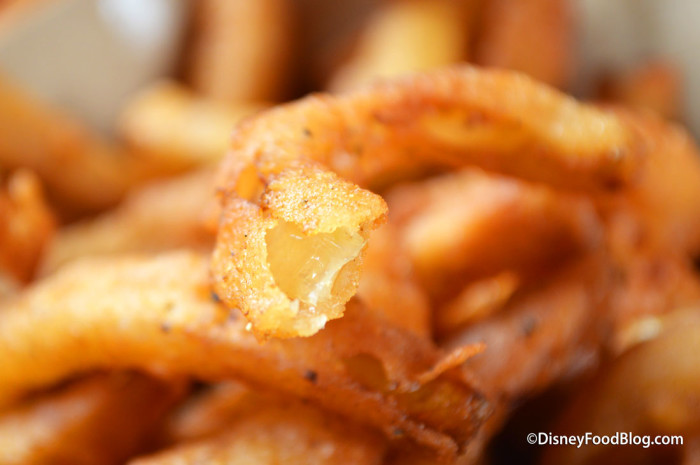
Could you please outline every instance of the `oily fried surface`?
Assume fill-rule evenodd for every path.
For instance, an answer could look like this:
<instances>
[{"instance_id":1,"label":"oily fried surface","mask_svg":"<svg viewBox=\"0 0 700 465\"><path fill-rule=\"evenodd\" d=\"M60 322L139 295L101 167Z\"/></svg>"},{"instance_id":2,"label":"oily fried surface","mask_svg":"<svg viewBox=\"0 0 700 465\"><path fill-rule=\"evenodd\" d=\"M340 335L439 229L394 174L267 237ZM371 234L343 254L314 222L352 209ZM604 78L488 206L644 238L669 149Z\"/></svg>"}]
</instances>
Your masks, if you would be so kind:
<instances>
[{"instance_id":1,"label":"oily fried surface","mask_svg":"<svg viewBox=\"0 0 700 465\"><path fill-rule=\"evenodd\" d=\"M293 33L293 4L285 0L261 0L252 2L245 0L204 0L194 4L195 24L188 54L188 80L197 92L207 97L229 102L246 101L277 101L289 92L295 37Z\"/></svg>"},{"instance_id":2,"label":"oily fried surface","mask_svg":"<svg viewBox=\"0 0 700 465\"><path fill-rule=\"evenodd\" d=\"M345 304L356 291L359 278L360 253L371 231L384 220L386 205L380 197L356 187L317 165L308 163L289 168L271 177L258 205L230 194L225 202L212 263L216 291L227 305L241 310L251 323L256 334L262 337L283 337L306 336L316 333L327 321L342 316ZM332 261L337 261L338 269L323 282L313 282L316 276L323 276ZM290 249L297 248L300 255L298 262L285 266ZM330 241L330 251L317 250L317 239ZM296 280L282 287L280 280L289 275ZM354 249L346 253L343 241L353 244ZM269 242L273 231L280 231L274 243Z\"/></svg>"},{"instance_id":3,"label":"oily fried surface","mask_svg":"<svg viewBox=\"0 0 700 465\"><path fill-rule=\"evenodd\" d=\"M629 181L644 157L638 142L618 118L575 100L518 73L463 66L410 76L339 96L315 95L272 110L239 127L220 180L226 192L234 192L242 170L254 163L262 180L289 161L303 157L319 161L345 178L364 186L381 184L383 175L395 179L403 173L413 173L435 165L454 166L471 164L567 188L580 187L602 190Z\"/></svg>"},{"instance_id":4,"label":"oily fried surface","mask_svg":"<svg viewBox=\"0 0 700 465\"><path fill-rule=\"evenodd\" d=\"M415 278L413 266L408 255L400 243L399 232L394 224L387 223L375 231L370 238L364 259L357 296L372 312L386 317L395 325L412 331L424 337L430 337L431 331L430 319L431 309L426 293Z\"/></svg>"},{"instance_id":5,"label":"oily fried surface","mask_svg":"<svg viewBox=\"0 0 700 465\"><path fill-rule=\"evenodd\" d=\"M39 261L53 235L55 227L55 221L53 213L47 205L38 179L33 173L26 171L18 171L11 174L4 188L0 194L0 272L11 287L15 287L10 283L25 284L33 278Z\"/></svg>"},{"instance_id":6,"label":"oily fried surface","mask_svg":"<svg viewBox=\"0 0 700 465\"><path fill-rule=\"evenodd\" d=\"M208 230L206 215L215 210L215 205L212 170L205 169L174 178L150 183L128 195L118 207L93 218L62 227L56 233L48 246L40 267L43 274L53 272L61 266L82 257L136 253L153 253L185 247L207 250L213 242L213 233Z\"/></svg>"},{"instance_id":7,"label":"oily fried surface","mask_svg":"<svg viewBox=\"0 0 700 465\"><path fill-rule=\"evenodd\" d=\"M56 391L38 395L32 400L21 403L0 413L0 461L3 465L64 464L87 465L118 465L134 454L144 450L168 410L182 394L180 383L171 384L132 373L114 373L93 376L73 382Z\"/></svg>"},{"instance_id":8,"label":"oily fried surface","mask_svg":"<svg viewBox=\"0 0 700 465\"><path fill-rule=\"evenodd\" d=\"M280 220L290 223L306 238L333 231L366 237L383 219L385 208L383 200L351 183L371 187L437 167L445 168L472 164L537 181L601 191L629 182L642 160L639 143L617 117L576 102L519 74L463 67L415 76L342 96L313 96L265 113L239 127L220 175L221 203L224 211L212 264L216 290L228 306L240 308L260 337L285 337L314 334L328 320L342 315L342 306L356 290L358 260L334 281L329 298L316 301L297 289L283 289L266 262L276 253L263 241ZM498 104L507 97L509 106ZM311 279L302 272L301 280Z\"/></svg>"},{"instance_id":9,"label":"oily fried surface","mask_svg":"<svg viewBox=\"0 0 700 465\"><path fill-rule=\"evenodd\" d=\"M600 435L613 435L617 432L628 432L639 435L650 435L652 442L657 435L679 435L691 438L697 431L697 425L700 385L700 376L698 372L700 348L698 313L696 308L680 322L653 340L632 348L599 374L596 380L588 386L565 414L559 429L562 434L580 434L587 431ZM677 449L667 445L646 449L641 446L631 447L592 444L582 448L568 447L548 448L543 464L562 463L580 464L595 463L637 463L658 453L660 463L671 458Z\"/></svg>"},{"instance_id":10,"label":"oily fried surface","mask_svg":"<svg viewBox=\"0 0 700 465\"><path fill-rule=\"evenodd\" d=\"M448 296L471 280L484 279L505 271L512 271L531 280L578 254L591 250L598 245L602 231L593 205L588 199L562 193L546 187L486 173L472 169L434 177L427 180L398 186L386 194L392 218L398 225L402 244L411 259L421 283L435 296Z\"/></svg>"},{"instance_id":11,"label":"oily fried surface","mask_svg":"<svg viewBox=\"0 0 700 465\"><path fill-rule=\"evenodd\" d=\"M477 342L485 342L486 350L465 363L466 368L474 371L487 392L498 398L511 400L528 395L546 387L553 381L582 368L594 361L603 335L597 319L599 312L603 312L607 293L609 268L598 257L584 259L559 272L560 275L538 288L531 289L508 304L493 317L462 329L443 343L448 347Z\"/></svg>"},{"instance_id":12,"label":"oily fried surface","mask_svg":"<svg viewBox=\"0 0 700 465\"><path fill-rule=\"evenodd\" d=\"M696 207L700 198L700 154L692 136L679 126L648 113L640 113L618 108L614 110L628 127L636 132L647 148L647 156L644 169L626 192L599 200L611 222L611 238L618 242L614 247L629 249L651 247L687 254L694 254L700 251L700 212Z\"/></svg>"},{"instance_id":13,"label":"oily fried surface","mask_svg":"<svg viewBox=\"0 0 700 465\"><path fill-rule=\"evenodd\" d=\"M314 407L288 398L272 396L250 390L234 383L227 383L215 387L187 404L176 420L173 427L178 434L178 444L156 455L135 460L134 464L209 463L220 461L227 464L250 463L267 464L288 463L335 464L382 464L386 446L385 441L374 431L360 427Z\"/></svg>"},{"instance_id":14,"label":"oily fried surface","mask_svg":"<svg viewBox=\"0 0 700 465\"><path fill-rule=\"evenodd\" d=\"M700 300L700 277L686 258L671 253L645 252L629 258L622 263L616 263L613 280L614 288L610 296L610 312L604 317L611 328L610 348L613 353L619 354L629 347L658 334L660 318L678 309L695 307Z\"/></svg>"},{"instance_id":15,"label":"oily fried surface","mask_svg":"<svg viewBox=\"0 0 700 465\"><path fill-rule=\"evenodd\" d=\"M466 16L461 2L437 0L411 0L396 2L385 2L368 18L348 60L335 70L327 87L332 92L348 91L373 82L380 78L395 77L404 74L428 70L461 62L467 56L470 34L469 20Z\"/></svg>"},{"instance_id":16,"label":"oily fried surface","mask_svg":"<svg viewBox=\"0 0 700 465\"><path fill-rule=\"evenodd\" d=\"M573 4L565 0L489 0L484 4L479 37L475 45L474 62L480 65L521 71L538 80L559 88L566 88L573 76L574 61L573 56L573 43L575 31L572 10Z\"/></svg>"},{"instance_id":17,"label":"oily fried surface","mask_svg":"<svg viewBox=\"0 0 700 465\"><path fill-rule=\"evenodd\" d=\"M219 161L225 154L229 144L231 131L241 119L264 108L262 103L245 102L227 103L218 100L204 98L185 87L173 81L162 81L145 88L129 100L121 112L118 122L119 135L129 149L153 163L163 164L165 172L209 165Z\"/></svg>"},{"instance_id":18,"label":"oily fried surface","mask_svg":"<svg viewBox=\"0 0 700 465\"><path fill-rule=\"evenodd\" d=\"M3 76L0 80L0 166L7 169L22 167L30 169L40 177L53 201L69 214L90 212L116 204L128 189L142 180L150 169L127 156L118 149L89 131L78 122L36 100L9 82Z\"/></svg>"},{"instance_id":19,"label":"oily fried surface","mask_svg":"<svg viewBox=\"0 0 700 465\"><path fill-rule=\"evenodd\" d=\"M452 455L468 441L489 409L483 398L459 372L449 371L473 351L469 349L445 356L427 341L376 318L354 302L343 317L312 338L269 341L262 346L245 328L247 324L235 311L221 307L208 289L208 263L198 254L180 252L153 258L86 260L64 269L15 300L6 303L0 314L0 404L7 404L28 391L51 384L73 374L100 368L136 368L161 376L187 375L210 381L235 377L312 400L324 407L380 429L390 437L420 444L445 458ZM90 276L91 287L84 287L85 276Z\"/></svg>"}]
</instances>

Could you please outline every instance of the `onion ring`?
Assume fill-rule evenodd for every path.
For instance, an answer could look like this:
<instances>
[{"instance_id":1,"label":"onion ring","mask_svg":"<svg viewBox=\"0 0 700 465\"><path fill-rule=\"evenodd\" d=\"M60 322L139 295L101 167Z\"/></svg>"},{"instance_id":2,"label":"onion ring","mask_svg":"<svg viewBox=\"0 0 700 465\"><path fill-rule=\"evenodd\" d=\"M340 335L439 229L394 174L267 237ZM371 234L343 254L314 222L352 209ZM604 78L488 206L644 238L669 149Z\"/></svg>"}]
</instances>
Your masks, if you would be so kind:
<instances>
[{"instance_id":1,"label":"onion ring","mask_svg":"<svg viewBox=\"0 0 700 465\"><path fill-rule=\"evenodd\" d=\"M0 408L32 390L49 385L76 374L98 369L138 369L162 377L189 376L210 381L240 378L244 381L315 401L323 407L384 431L389 438L420 444L444 457L453 456L473 435L489 410L488 404L457 367L479 347L467 346L445 355L424 338L391 325L364 310L356 300L351 301L346 316L313 337L270 341L262 345L246 330L247 322L236 312L224 308L210 292L207 261L200 254L179 251L157 257L84 260L70 264L0 308ZM90 276L90 287L85 287L86 276Z\"/></svg>"},{"instance_id":2,"label":"onion ring","mask_svg":"<svg viewBox=\"0 0 700 465\"><path fill-rule=\"evenodd\" d=\"M617 117L577 101L517 73L463 67L415 76L341 96L313 96L277 108L241 125L234 136L233 146L220 171L220 195L223 211L212 265L216 291L230 308L241 309L259 338L307 336L319 331L328 320L342 316L344 305L356 291L363 245L371 231L384 221L386 206L381 198L353 184L374 189L427 170L472 165L569 188L608 191L630 182L645 153L634 134Z\"/></svg>"}]
</instances>

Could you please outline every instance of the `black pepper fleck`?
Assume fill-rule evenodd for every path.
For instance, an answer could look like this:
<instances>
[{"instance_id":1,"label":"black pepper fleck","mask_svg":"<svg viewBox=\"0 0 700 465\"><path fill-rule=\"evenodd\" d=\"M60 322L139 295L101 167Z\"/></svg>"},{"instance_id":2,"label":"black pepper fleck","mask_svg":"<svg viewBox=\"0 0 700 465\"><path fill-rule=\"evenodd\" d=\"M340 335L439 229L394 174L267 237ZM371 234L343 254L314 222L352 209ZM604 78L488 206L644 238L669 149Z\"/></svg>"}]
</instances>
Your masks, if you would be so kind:
<instances>
[{"instance_id":1,"label":"black pepper fleck","mask_svg":"<svg viewBox=\"0 0 700 465\"><path fill-rule=\"evenodd\" d=\"M531 336L534 332L536 328L537 324L537 323L536 319L530 316L525 318L522 323L522 328L523 334L527 337Z\"/></svg>"},{"instance_id":2,"label":"black pepper fleck","mask_svg":"<svg viewBox=\"0 0 700 465\"><path fill-rule=\"evenodd\" d=\"M310 382L314 384L316 383L318 376L317 372L312 370L307 370L304 375L304 378Z\"/></svg>"}]
</instances>

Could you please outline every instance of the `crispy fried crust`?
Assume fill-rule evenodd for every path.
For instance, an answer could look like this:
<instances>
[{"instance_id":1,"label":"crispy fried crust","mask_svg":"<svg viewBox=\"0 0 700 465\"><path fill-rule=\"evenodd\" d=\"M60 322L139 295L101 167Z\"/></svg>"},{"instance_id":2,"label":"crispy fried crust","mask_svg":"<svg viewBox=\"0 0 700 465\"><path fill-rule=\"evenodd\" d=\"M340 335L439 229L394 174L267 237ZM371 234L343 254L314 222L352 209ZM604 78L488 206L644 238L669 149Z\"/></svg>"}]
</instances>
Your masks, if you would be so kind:
<instances>
[{"instance_id":1,"label":"crispy fried crust","mask_svg":"<svg viewBox=\"0 0 700 465\"><path fill-rule=\"evenodd\" d=\"M245 0L202 0L193 4L195 22L188 58L189 64L188 81L198 93L217 100L236 102L245 100L278 101L288 93L292 82L295 43L294 24L294 3L287 0L260 0L252 2Z\"/></svg>"},{"instance_id":2,"label":"crispy fried crust","mask_svg":"<svg viewBox=\"0 0 700 465\"><path fill-rule=\"evenodd\" d=\"M566 0L488 0L484 5L479 36L476 41L474 62L481 65L521 71L538 80L560 88L567 88L572 78L575 64L574 54L575 24L573 20L572 3Z\"/></svg>"},{"instance_id":3,"label":"crispy fried crust","mask_svg":"<svg viewBox=\"0 0 700 465\"><path fill-rule=\"evenodd\" d=\"M146 177L146 167L89 131L75 120L37 101L0 76L0 166L12 169L19 167L31 169L42 179L51 198L63 209L70 213L95 211L116 204L128 189Z\"/></svg>"},{"instance_id":4,"label":"crispy fried crust","mask_svg":"<svg viewBox=\"0 0 700 465\"><path fill-rule=\"evenodd\" d=\"M690 254L700 253L700 210L697 205L700 200L700 153L691 135L678 125L667 122L653 114L636 112L615 107L617 116L635 135L647 149L648 154L644 168L629 189L598 200L615 224L617 217L629 216L629 222L637 224L622 226L630 230L626 237L619 237L619 231L612 231L610 235L628 244L617 244L625 248L649 247ZM626 219L618 218L623 224Z\"/></svg>"},{"instance_id":5,"label":"crispy fried crust","mask_svg":"<svg viewBox=\"0 0 700 465\"><path fill-rule=\"evenodd\" d=\"M239 102L228 104L199 96L185 87L172 81L160 81L142 90L127 102L119 117L118 124L119 135L131 151L156 163L163 164L165 172L209 165L219 162L228 148L231 130L240 120L266 107L263 103Z\"/></svg>"},{"instance_id":6,"label":"crispy fried crust","mask_svg":"<svg viewBox=\"0 0 700 465\"><path fill-rule=\"evenodd\" d=\"M382 221L387 207L380 198L351 184L372 188L436 167L445 168L474 164L497 171L564 187L603 191L627 183L633 176L644 154L634 136L616 117L574 100L518 74L465 67L420 75L341 96L312 96L292 104L276 108L241 126L235 135L231 151L220 173L220 190L224 212L212 266L217 291L228 306L242 309L259 337L310 335L322 327L325 320L342 316L342 306L357 289L357 262L346 268L348 276L328 300L318 305L299 304L279 287L267 261L270 251L265 244L265 235L281 221L291 222L308 238L320 232L343 230L366 237Z\"/></svg>"},{"instance_id":7,"label":"crispy fried crust","mask_svg":"<svg viewBox=\"0 0 700 465\"><path fill-rule=\"evenodd\" d=\"M232 389L228 386L219 386L214 391L205 394L186 407L185 417L191 433L193 423L211 431L194 442L186 437L173 447L155 455L135 460L132 465L157 465L190 463L263 464L382 464L387 441L371 429L364 428L309 405L283 397L273 397L239 387Z\"/></svg>"},{"instance_id":8,"label":"crispy fried crust","mask_svg":"<svg viewBox=\"0 0 700 465\"><path fill-rule=\"evenodd\" d=\"M0 273L8 283L25 284L33 278L39 261L53 235L55 227L54 215L45 202L41 187L38 179L32 172L24 171L18 171L11 175L6 185L0 193Z\"/></svg>"},{"instance_id":9,"label":"crispy fried crust","mask_svg":"<svg viewBox=\"0 0 700 465\"><path fill-rule=\"evenodd\" d=\"M208 230L205 217L209 210L215 210L216 204L213 185L213 169L204 169L178 177L149 183L128 195L119 206L96 217L61 227L53 237L41 262L40 273L47 274L72 261L82 257L113 255L129 253L154 253L177 248L210 249L215 235Z\"/></svg>"},{"instance_id":10,"label":"crispy fried crust","mask_svg":"<svg viewBox=\"0 0 700 465\"><path fill-rule=\"evenodd\" d=\"M29 390L51 384L74 374L97 368L137 368L158 375L188 375L211 381L234 377L310 399L332 410L383 430L390 437L420 444L447 458L468 441L488 411L488 405L459 372L448 369L459 364L472 349L446 357L424 339L374 318L353 300L346 315L312 338L270 341L261 346L246 329L246 321L234 310L226 310L211 295L208 284L208 262L197 254L182 252L149 259L130 258L84 261L65 268L2 308L0 315L0 405L6 404ZM90 287L83 285L89 276Z\"/></svg>"},{"instance_id":11,"label":"crispy fried crust","mask_svg":"<svg viewBox=\"0 0 700 465\"><path fill-rule=\"evenodd\" d=\"M418 182L405 184L389 191L386 197L391 210L391 218L399 223L401 241L412 260L421 283L434 295L443 299L461 289L466 281L486 278L506 270L517 272L529 280L549 271L569 258L589 251L600 245L602 232L600 222L590 199L559 192L548 187L488 174L476 169L467 169Z\"/></svg>"},{"instance_id":12,"label":"crispy fried crust","mask_svg":"<svg viewBox=\"0 0 700 465\"><path fill-rule=\"evenodd\" d=\"M583 431L589 431L597 435L613 435L618 432L629 432L640 435L650 434L652 442L657 435L676 435L690 439L697 434L697 423L700 401L700 325L695 307L659 336L626 352L600 373L575 400L562 418L555 434L579 434ZM545 450L543 463L547 465L565 463L578 465L600 463L600 457L612 457L610 449L616 448L615 459L625 463L638 463L649 456L650 449L639 447L622 447L614 445L590 445L583 447L552 447ZM681 442L679 449L694 445Z\"/></svg>"},{"instance_id":13,"label":"crispy fried crust","mask_svg":"<svg viewBox=\"0 0 700 465\"><path fill-rule=\"evenodd\" d=\"M136 453L141 452L153 435L168 410L183 394L182 383L170 383L131 373L114 373L107 375L96 375L72 383L56 391L44 394L0 413L0 463L7 465L71 464L76 465L118 465Z\"/></svg>"},{"instance_id":14,"label":"crispy fried crust","mask_svg":"<svg viewBox=\"0 0 700 465\"><path fill-rule=\"evenodd\" d=\"M509 401L533 394L549 386L552 382L586 366L595 360L595 356L603 338L597 317L604 312L605 297L609 291L610 269L601 257L592 256L584 258L561 271L560 275L539 288L531 290L508 305L493 317L469 326L454 334L445 342L444 346L459 346L479 341L486 344L484 352L467 361L464 367L474 371L486 390L494 397Z\"/></svg>"},{"instance_id":15,"label":"crispy fried crust","mask_svg":"<svg viewBox=\"0 0 700 465\"><path fill-rule=\"evenodd\" d=\"M427 0L414 0L398 2L387 2L380 5L366 23L350 58L337 69L327 87L331 92L340 92L352 90L382 78L396 77L405 74L428 70L450 65L460 62L467 58L472 25L464 2Z\"/></svg>"}]
</instances>

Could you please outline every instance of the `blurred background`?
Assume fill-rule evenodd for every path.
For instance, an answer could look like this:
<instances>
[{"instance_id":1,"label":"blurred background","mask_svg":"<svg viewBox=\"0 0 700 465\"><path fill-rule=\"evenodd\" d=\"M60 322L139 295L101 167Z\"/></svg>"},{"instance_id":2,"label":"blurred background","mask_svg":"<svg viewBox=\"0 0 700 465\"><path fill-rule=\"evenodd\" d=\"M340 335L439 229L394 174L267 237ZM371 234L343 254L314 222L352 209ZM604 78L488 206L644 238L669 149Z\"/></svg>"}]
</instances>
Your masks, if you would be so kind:
<instances>
[{"instance_id":1,"label":"blurred background","mask_svg":"<svg viewBox=\"0 0 700 465\"><path fill-rule=\"evenodd\" d=\"M700 61L693 56L700 37L696 24L700 17L700 4L692 0L363 0L330 2L321 0L201 0L4 0L0 10L0 70L43 99L67 110L105 133L116 134L117 117L134 94L158 78L172 78L198 96L231 104L247 103L268 104L292 99L313 91L342 91L380 78L462 62L520 70L584 99L621 102L647 108L691 125L697 134L700 129Z\"/></svg>"}]
</instances>

